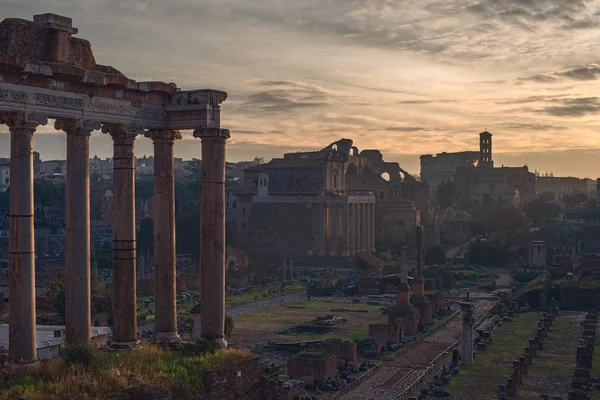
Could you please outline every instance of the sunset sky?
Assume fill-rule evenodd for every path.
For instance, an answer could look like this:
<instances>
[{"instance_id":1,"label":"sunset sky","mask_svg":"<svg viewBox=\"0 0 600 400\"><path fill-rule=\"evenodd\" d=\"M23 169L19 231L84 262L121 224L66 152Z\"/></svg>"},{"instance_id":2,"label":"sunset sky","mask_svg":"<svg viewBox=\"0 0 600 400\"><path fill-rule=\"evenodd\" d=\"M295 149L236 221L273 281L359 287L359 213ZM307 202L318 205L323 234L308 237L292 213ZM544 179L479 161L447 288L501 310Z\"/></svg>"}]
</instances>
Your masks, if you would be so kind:
<instances>
[{"instance_id":1,"label":"sunset sky","mask_svg":"<svg viewBox=\"0 0 600 400\"><path fill-rule=\"evenodd\" d=\"M34 14L50 12L71 17L80 37L91 41L97 63L114 66L132 79L174 82L183 89L208 87L228 91L229 99L223 104L221 121L233 134L227 151L230 162L261 156L268 160L287 151L322 148L341 137L351 138L360 149L379 148L387 161L399 161L406 170L418 172L420 154L478 149L478 133L486 128L494 134L494 158L497 165L529 165L531 170L597 178L600 174L600 0L155 0L1 0L1 18L17 17L31 19ZM65 137L48 126L36 134L36 148L44 159L65 158ZM200 157L200 142L184 132L185 142L176 144L176 156L187 158ZM98 132L93 136L91 153L103 157L112 155L111 140ZM8 157L9 142L5 127L0 128L0 157ZM137 142L137 155L151 154L151 142L141 137Z\"/></svg>"}]
</instances>

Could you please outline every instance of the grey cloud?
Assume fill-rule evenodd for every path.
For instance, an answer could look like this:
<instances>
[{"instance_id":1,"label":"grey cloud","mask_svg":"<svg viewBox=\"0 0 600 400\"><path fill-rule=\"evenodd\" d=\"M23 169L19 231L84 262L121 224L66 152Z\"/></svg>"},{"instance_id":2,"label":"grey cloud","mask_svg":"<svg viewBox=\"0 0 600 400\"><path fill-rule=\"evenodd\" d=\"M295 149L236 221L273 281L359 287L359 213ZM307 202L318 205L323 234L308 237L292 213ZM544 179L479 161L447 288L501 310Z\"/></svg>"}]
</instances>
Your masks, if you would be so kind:
<instances>
[{"instance_id":1,"label":"grey cloud","mask_svg":"<svg viewBox=\"0 0 600 400\"><path fill-rule=\"evenodd\" d=\"M543 74L539 74L524 78L518 78L518 81L531 81L539 83L554 83L566 80L584 81L597 80L600 76L600 64L596 63L589 63L589 64L560 71L556 71Z\"/></svg>"},{"instance_id":2,"label":"grey cloud","mask_svg":"<svg viewBox=\"0 0 600 400\"><path fill-rule=\"evenodd\" d=\"M584 81L587 80L596 80L600 75L600 65L595 63L591 63L585 66L571 69L561 72L555 74L569 79L580 80Z\"/></svg>"},{"instance_id":3,"label":"grey cloud","mask_svg":"<svg viewBox=\"0 0 600 400\"><path fill-rule=\"evenodd\" d=\"M426 131L430 131L432 130L427 128L421 127L386 127L385 129L386 131L395 132L411 132Z\"/></svg>"},{"instance_id":4,"label":"grey cloud","mask_svg":"<svg viewBox=\"0 0 600 400\"><path fill-rule=\"evenodd\" d=\"M560 131L567 130L567 127L538 123L521 123L510 122L506 123L503 123L499 125L502 128L512 130L522 130L543 131Z\"/></svg>"},{"instance_id":5,"label":"grey cloud","mask_svg":"<svg viewBox=\"0 0 600 400\"><path fill-rule=\"evenodd\" d=\"M521 98L515 98L505 99L496 103L498 104L504 105L509 104L521 104L541 102L552 101L565 97L565 95L542 95L538 96L529 96Z\"/></svg>"},{"instance_id":6,"label":"grey cloud","mask_svg":"<svg viewBox=\"0 0 600 400\"><path fill-rule=\"evenodd\" d=\"M258 87L266 87L264 90L248 95L246 100L240 104L242 110L253 112L257 110L270 113L293 112L303 109L325 107L329 105L331 101L331 95L321 88L317 86L302 82L292 81L256 81Z\"/></svg>"},{"instance_id":7,"label":"grey cloud","mask_svg":"<svg viewBox=\"0 0 600 400\"><path fill-rule=\"evenodd\" d=\"M553 101L557 105L552 105L535 110L535 112L548 115L560 117L581 117L587 115L600 113L600 97L586 97L584 98L568 98Z\"/></svg>"}]
</instances>

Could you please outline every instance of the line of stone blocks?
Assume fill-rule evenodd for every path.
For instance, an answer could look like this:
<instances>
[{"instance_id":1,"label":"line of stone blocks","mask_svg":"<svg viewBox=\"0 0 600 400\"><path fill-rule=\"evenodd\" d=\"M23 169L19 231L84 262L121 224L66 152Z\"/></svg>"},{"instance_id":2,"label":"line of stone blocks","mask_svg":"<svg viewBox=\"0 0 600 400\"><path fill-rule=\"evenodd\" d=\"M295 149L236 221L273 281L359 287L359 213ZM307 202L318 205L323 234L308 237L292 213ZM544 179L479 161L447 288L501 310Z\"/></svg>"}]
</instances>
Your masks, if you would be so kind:
<instances>
[{"instance_id":1,"label":"line of stone blocks","mask_svg":"<svg viewBox=\"0 0 600 400\"><path fill-rule=\"evenodd\" d=\"M585 321L582 323L584 330L577 349L576 362L576 367L574 371L574 376L571 382L571 390L569 393L569 400L578 400L587 398L586 392L588 388L593 360L595 340L598 320L598 312L594 309L590 309L586 315Z\"/></svg>"}]
</instances>

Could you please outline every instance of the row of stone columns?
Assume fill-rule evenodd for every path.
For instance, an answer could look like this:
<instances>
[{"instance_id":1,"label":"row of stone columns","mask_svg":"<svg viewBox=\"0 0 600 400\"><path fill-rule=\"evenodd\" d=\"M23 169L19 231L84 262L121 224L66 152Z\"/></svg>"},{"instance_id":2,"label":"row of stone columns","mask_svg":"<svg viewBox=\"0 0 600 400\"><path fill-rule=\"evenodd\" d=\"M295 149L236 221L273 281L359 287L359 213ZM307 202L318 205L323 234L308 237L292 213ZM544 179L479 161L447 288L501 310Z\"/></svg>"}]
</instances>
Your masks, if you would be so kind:
<instances>
[{"instance_id":1,"label":"row of stone columns","mask_svg":"<svg viewBox=\"0 0 600 400\"><path fill-rule=\"evenodd\" d=\"M327 254L327 244L329 244L329 254L333 256L340 254L343 256L347 256L362 252L375 252L375 203L357 203L334 204L318 203L318 210L317 226L318 236L318 254L323 255ZM327 243L326 239L329 233L330 240ZM343 241L340 244L340 235Z\"/></svg>"},{"instance_id":2,"label":"row of stone columns","mask_svg":"<svg viewBox=\"0 0 600 400\"><path fill-rule=\"evenodd\" d=\"M37 127L48 123L45 117L29 113L0 112L0 123L8 124L11 135L10 241L9 262L10 267L9 362L36 363L34 214L33 187L33 135ZM100 122L70 119L56 119L55 128L67 132L67 178L66 199L67 203L66 276L66 332L68 344L82 344L91 342L90 253L89 137L92 131L100 128ZM114 207L113 252L114 324L112 345L114 349L138 348L136 308L136 247L134 142L137 135L144 128L119 124L103 124L102 131L111 135L114 146ZM201 261L202 269L202 304L208 304L203 313L202 336L216 339L224 347L225 273L225 204L224 200L225 144L230 132L224 128L197 129L193 135L202 139L203 172ZM155 257L156 341L162 343L178 342L176 306L176 262L174 190L174 141L181 138L181 133L173 130L148 130L145 135L153 140L155 157L155 218L154 239Z\"/></svg>"}]
</instances>

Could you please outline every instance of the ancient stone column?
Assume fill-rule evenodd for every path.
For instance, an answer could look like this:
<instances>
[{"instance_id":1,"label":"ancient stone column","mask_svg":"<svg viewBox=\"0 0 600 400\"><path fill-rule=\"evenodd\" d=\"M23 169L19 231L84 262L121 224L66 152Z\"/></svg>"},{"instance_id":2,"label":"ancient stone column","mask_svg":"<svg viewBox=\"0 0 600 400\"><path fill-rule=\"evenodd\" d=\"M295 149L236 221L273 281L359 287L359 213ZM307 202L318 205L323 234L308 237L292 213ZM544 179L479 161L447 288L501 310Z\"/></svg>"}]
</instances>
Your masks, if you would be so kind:
<instances>
[{"instance_id":1,"label":"ancient stone column","mask_svg":"<svg viewBox=\"0 0 600 400\"><path fill-rule=\"evenodd\" d=\"M360 213L360 246L361 252L366 252L367 250L367 230L366 209L366 205L365 203L359 203Z\"/></svg>"},{"instance_id":2,"label":"ancient stone column","mask_svg":"<svg viewBox=\"0 0 600 400\"><path fill-rule=\"evenodd\" d=\"M33 160L33 135L38 125L44 125L48 122L45 117L33 114L19 113L0 113L0 123L8 124L11 138L10 179L9 204L9 302L10 306L9 321L9 362L30 364L37 362L36 345L36 337L35 266L34 225Z\"/></svg>"},{"instance_id":3,"label":"ancient stone column","mask_svg":"<svg viewBox=\"0 0 600 400\"><path fill-rule=\"evenodd\" d=\"M330 207L330 223L331 231L330 254L333 256L337 255L338 251L338 227L339 223L338 214L338 208L336 204L332 204Z\"/></svg>"},{"instance_id":4,"label":"ancient stone column","mask_svg":"<svg viewBox=\"0 0 600 400\"><path fill-rule=\"evenodd\" d=\"M144 130L140 127L118 124L104 124L102 131L110 134L113 140L114 155L113 160L113 187L114 218L113 235L113 280L114 302L114 323L112 349L116 350L139 349L139 342L137 338L136 293L136 230L135 207L135 181L134 142L137 134Z\"/></svg>"},{"instance_id":5,"label":"ancient stone column","mask_svg":"<svg viewBox=\"0 0 600 400\"><path fill-rule=\"evenodd\" d=\"M460 304L462 311L462 337L461 344L462 364L468 366L473 364L473 316L472 303L468 302L461 302Z\"/></svg>"},{"instance_id":6,"label":"ancient stone column","mask_svg":"<svg viewBox=\"0 0 600 400\"><path fill-rule=\"evenodd\" d=\"M153 140L154 148L154 268L155 290L155 343L174 345L181 342L181 338L178 333L177 326L176 295L176 254L175 209L174 156L174 141L181 138L181 132L173 130L148 130L145 135Z\"/></svg>"},{"instance_id":7,"label":"ancient stone column","mask_svg":"<svg viewBox=\"0 0 600 400\"><path fill-rule=\"evenodd\" d=\"M372 239L371 234L371 216L370 203L366 203L364 204L365 210L365 251L370 252L372 247L372 242L371 244Z\"/></svg>"},{"instance_id":8,"label":"ancient stone column","mask_svg":"<svg viewBox=\"0 0 600 400\"><path fill-rule=\"evenodd\" d=\"M349 206L349 212L350 222L349 227L350 249L350 253L353 257L356 253L356 249L357 249L355 241L356 234L355 232L356 222L356 218L355 203L350 203Z\"/></svg>"},{"instance_id":9,"label":"ancient stone column","mask_svg":"<svg viewBox=\"0 0 600 400\"><path fill-rule=\"evenodd\" d=\"M371 219L371 228L370 226L371 232L371 252L376 252L376 204L374 203L370 203Z\"/></svg>"},{"instance_id":10,"label":"ancient stone column","mask_svg":"<svg viewBox=\"0 0 600 400\"><path fill-rule=\"evenodd\" d=\"M215 339L222 349L228 345L224 337L225 309L225 175L226 141L230 136L229 130L217 128L204 128L194 130L194 137L200 137L202 142L202 191L201 214L201 275L202 337Z\"/></svg>"},{"instance_id":11,"label":"ancient stone column","mask_svg":"<svg viewBox=\"0 0 600 400\"><path fill-rule=\"evenodd\" d=\"M362 224L361 216L362 218L361 209L361 203L355 203L355 239L356 253L360 253L363 252L362 243L362 227L361 222Z\"/></svg>"},{"instance_id":12,"label":"ancient stone column","mask_svg":"<svg viewBox=\"0 0 600 400\"><path fill-rule=\"evenodd\" d=\"M351 247L350 246L350 208L348 203L346 202L343 207L343 249L342 256L350 256Z\"/></svg>"},{"instance_id":13,"label":"ancient stone column","mask_svg":"<svg viewBox=\"0 0 600 400\"><path fill-rule=\"evenodd\" d=\"M319 217L318 218L319 230L318 228L319 242L318 255L323 256L325 253L325 228L326 230L325 223L325 204L321 202L318 205L319 208L318 213Z\"/></svg>"},{"instance_id":14,"label":"ancient stone column","mask_svg":"<svg viewBox=\"0 0 600 400\"><path fill-rule=\"evenodd\" d=\"M91 294L90 214L89 146L89 139L92 131L101 129L101 123L86 120L64 119L57 119L55 123L55 129L64 131L67 135L67 166L66 203L70 206L66 207L66 255L65 259L66 269L65 308L66 338L68 344L76 345L91 343Z\"/></svg>"}]
</instances>

